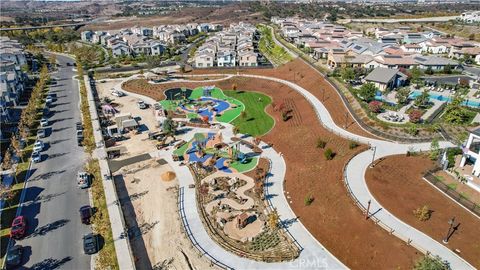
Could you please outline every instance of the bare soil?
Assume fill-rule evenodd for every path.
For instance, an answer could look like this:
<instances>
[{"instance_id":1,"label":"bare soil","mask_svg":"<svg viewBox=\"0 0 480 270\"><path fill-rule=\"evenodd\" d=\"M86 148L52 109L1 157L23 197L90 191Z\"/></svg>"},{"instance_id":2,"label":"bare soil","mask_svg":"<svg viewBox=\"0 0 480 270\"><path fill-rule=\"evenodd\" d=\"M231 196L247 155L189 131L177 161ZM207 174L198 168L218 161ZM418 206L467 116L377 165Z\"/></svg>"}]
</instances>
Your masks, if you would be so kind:
<instances>
[{"instance_id":1,"label":"bare soil","mask_svg":"<svg viewBox=\"0 0 480 270\"><path fill-rule=\"evenodd\" d=\"M309 102L294 90L282 84L266 80L246 78L234 78L214 84L223 89L230 89L232 84L236 84L239 90L257 91L271 96L276 104L289 103L294 109L293 117L285 123L281 118L281 113L273 111L271 107L267 107L267 112L275 118L276 124L270 133L262 137L264 141L273 143L276 150L282 153L287 164L286 183L286 195L291 197L291 207L308 230L335 256L352 269L410 269L421 254L412 247L410 247L394 236L390 235L380 227L369 221L365 221L363 215L348 195L341 179L344 165L356 152L366 149L365 145L349 150L349 141L334 135L321 126ZM182 86L189 88L212 84L213 83L174 83L144 87L126 84L126 88L131 91L146 95L159 100L164 98L163 91L169 88ZM317 95L322 95L322 88L326 89L329 98L326 103L337 122L344 117L345 109L341 104L333 102L339 97L327 86L319 87L322 83L320 79L316 83L311 83L309 89ZM315 148L318 137L327 142L327 148L331 148L336 154L333 160L327 162L323 156L323 149ZM305 206L304 198L310 194L315 198L311 206ZM308 81L305 76L301 83L308 87ZM288 72L288 67L283 67L282 72ZM353 131L355 123L348 128ZM262 70L258 73L268 73ZM356 132L363 132L359 128Z\"/></svg>"},{"instance_id":2,"label":"bare soil","mask_svg":"<svg viewBox=\"0 0 480 270\"><path fill-rule=\"evenodd\" d=\"M480 219L476 217L440 192L422 178L424 173L429 169L433 168L433 162L425 156L406 157L402 155L388 157L379 163L372 169L368 169L366 175L367 183L370 190L375 197L385 208L403 221L428 235L439 242L444 238L447 232L449 219L455 217L456 224L460 224L458 228L450 238L447 246L453 250L460 250L459 255L478 269L480 265L480 235L478 231L480 224ZM428 221L419 221L413 214L414 210L427 204L433 213Z\"/></svg>"}]
</instances>

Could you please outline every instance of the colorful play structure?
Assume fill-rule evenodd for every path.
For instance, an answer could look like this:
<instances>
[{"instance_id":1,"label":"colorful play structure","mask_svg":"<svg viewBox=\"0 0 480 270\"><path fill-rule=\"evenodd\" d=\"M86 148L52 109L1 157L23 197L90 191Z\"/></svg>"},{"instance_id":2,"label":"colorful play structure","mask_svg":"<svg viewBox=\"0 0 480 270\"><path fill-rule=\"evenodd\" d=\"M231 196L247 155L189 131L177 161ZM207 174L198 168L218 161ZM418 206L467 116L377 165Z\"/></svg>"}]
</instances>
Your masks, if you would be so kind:
<instances>
[{"instance_id":1,"label":"colorful play structure","mask_svg":"<svg viewBox=\"0 0 480 270\"><path fill-rule=\"evenodd\" d=\"M244 107L244 105L239 101L225 95L222 90L213 86L204 86L192 90L184 88L175 88L167 90L165 92L166 99L159 102L162 107L169 111L173 111L177 115L183 115L188 118L197 118L204 122L212 121L225 122L229 122L239 116Z\"/></svg>"},{"instance_id":2,"label":"colorful play structure","mask_svg":"<svg viewBox=\"0 0 480 270\"><path fill-rule=\"evenodd\" d=\"M219 133L196 133L193 139L181 147L174 151L174 155L178 157L180 156L188 163L198 162L202 163L204 167L216 168L217 170L229 173L236 172L243 172L248 171L254 168L258 162L258 158L254 157L250 157L245 153L240 150L241 146L241 141L225 143L222 133L218 132Z\"/></svg>"}]
</instances>

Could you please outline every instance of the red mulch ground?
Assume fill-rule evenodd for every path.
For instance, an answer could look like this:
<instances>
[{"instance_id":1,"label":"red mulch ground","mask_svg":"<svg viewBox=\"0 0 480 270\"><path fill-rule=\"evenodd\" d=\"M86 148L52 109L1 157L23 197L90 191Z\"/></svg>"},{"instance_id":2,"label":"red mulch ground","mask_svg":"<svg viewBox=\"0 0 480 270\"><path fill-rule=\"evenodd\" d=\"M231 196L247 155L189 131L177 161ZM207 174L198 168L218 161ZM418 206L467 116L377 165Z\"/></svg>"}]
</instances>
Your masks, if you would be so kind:
<instances>
[{"instance_id":1,"label":"red mulch ground","mask_svg":"<svg viewBox=\"0 0 480 270\"><path fill-rule=\"evenodd\" d=\"M412 247L407 246L401 241L370 221L365 221L363 215L348 195L342 181L342 171L345 164L352 155L366 147L361 145L355 149L349 149L349 141L339 137L327 131L320 125L310 104L297 92L281 84L270 81L246 78L238 78L214 83L222 89L230 89L232 84L237 84L239 90L249 90L261 92L271 96L276 104L284 102L291 104L295 108L293 118L286 122L282 121L280 113L274 112L270 106L266 111L275 118L276 124L270 133L261 138L265 141L273 143L276 150L283 153L287 164L286 183L286 191L291 197L293 210L308 229L325 247L350 268L357 269L410 269L415 261L421 255ZM161 85L155 85L148 89L141 87L137 89L130 87L128 91L134 91L158 99L163 99L163 90L174 87L195 87L212 83L176 83ZM321 138L327 142L327 148L331 148L336 154L335 158L327 162L323 156L323 150L316 147L317 138ZM328 108L335 112L344 113L343 105L331 103ZM304 198L311 194L314 198L314 202L309 206L305 206ZM332 100L336 97L332 94Z\"/></svg>"},{"instance_id":2,"label":"red mulch ground","mask_svg":"<svg viewBox=\"0 0 480 270\"><path fill-rule=\"evenodd\" d=\"M367 182L370 190L375 197L385 208L403 221L421 231L440 242L448 231L448 220L455 216L456 221L460 223L459 229L452 235L447 246L453 250L457 249L461 251L460 255L474 266L480 269L480 219L476 217L451 200L424 180L422 178L425 171L433 167L433 162L424 156L408 157L400 155L388 157L379 163L372 169L368 169L366 174ZM431 218L426 221L419 221L413 214L413 210L427 204L433 212Z\"/></svg>"}]
</instances>

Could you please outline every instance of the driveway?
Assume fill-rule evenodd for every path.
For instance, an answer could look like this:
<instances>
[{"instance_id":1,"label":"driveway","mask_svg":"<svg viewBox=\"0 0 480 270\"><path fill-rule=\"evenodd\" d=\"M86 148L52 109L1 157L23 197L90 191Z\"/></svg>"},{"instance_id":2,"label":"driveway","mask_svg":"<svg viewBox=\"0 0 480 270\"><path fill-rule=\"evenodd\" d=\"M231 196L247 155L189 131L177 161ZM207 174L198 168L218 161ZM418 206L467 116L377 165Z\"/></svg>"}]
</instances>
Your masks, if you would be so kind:
<instances>
[{"instance_id":1,"label":"driveway","mask_svg":"<svg viewBox=\"0 0 480 270\"><path fill-rule=\"evenodd\" d=\"M52 269L56 268L69 269L90 269L91 257L83 254L82 235L90 230L88 226L81 224L78 211L81 206L89 203L88 191L77 188L76 183L76 173L82 169L86 156L82 148L76 145L76 134L75 123L80 120L78 83L71 78L76 74L70 66L66 66L66 61L74 61L64 56L57 55L57 59L61 66L58 71L51 74L58 82L50 88L50 93L56 94L56 99L51 106L47 136L43 140L47 147L42 153L42 162L32 165L31 175L26 186L24 203L20 213L26 217L28 226L27 236L17 243L27 248L24 260L24 266L30 269Z\"/></svg>"}]
</instances>

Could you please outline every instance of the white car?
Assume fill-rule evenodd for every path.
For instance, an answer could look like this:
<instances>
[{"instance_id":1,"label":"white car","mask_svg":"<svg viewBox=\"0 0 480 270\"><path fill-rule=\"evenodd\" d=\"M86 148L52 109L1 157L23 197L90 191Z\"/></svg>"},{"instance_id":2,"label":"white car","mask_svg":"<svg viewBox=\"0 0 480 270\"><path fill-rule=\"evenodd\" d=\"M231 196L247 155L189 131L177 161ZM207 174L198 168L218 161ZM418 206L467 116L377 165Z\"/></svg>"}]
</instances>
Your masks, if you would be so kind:
<instances>
[{"instance_id":1,"label":"white car","mask_svg":"<svg viewBox=\"0 0 480 270\"><path fill-rule=\"evenodd\" d=\"M116 91L112 91L111 95L112 93L112 95L117 97L121 97L125 95L123 92L119 91L114 90Z\"/></svg>"},{"instance_id":2,"label":"white car","mask_svg":"<svg viewBox=\"0 0 480 270\"><path fill-rule=\"evenodd\" d=\"M138 101L138 103L137 103L139 108L142 109L146 109L147 107L147 106L144 101Z\"/></svg>"},{"instance_id":3,"label":"white car","mask_svg":"<svg viewBox=\"0 0 480 270\"><path fill-rule=\"evenodd\" d=\"M46 102L47 104L51 104L53 101L53 97L49 95L48 97L47 95Z\"/></svg>"},{"instance_id":4,"label":"white car","mask_svg":"<svg viewBox=\"0 0 480 270\"><path fill-rule=\"evenodd\" d=\"M36 142L35 143L33 147L33 151L36 152L40 152L44 149L44 145L43 141L39 140Z\"/></svg>"},{"instance_id":5,"label":"white car","mask_svg":"<svg viewBox=\"0 0 480 270\"><path fill-rule=\"evenodd\" d=\"M31 158L32 156L33 163L34 161L36 163L41 162L41 156L40 152L33 152Z\"/></svg>"},{"instance_id":6,"label":"white car","mask_svg":"<svg viewBox=\"0 0 480 270\"><path fill-rule=\"evenodd\" d=\"M49 122L48 119L44 118L43 117L40 121L40 125L43 127L44 127L48 126Z\"/></svg>"}]
</instances>

